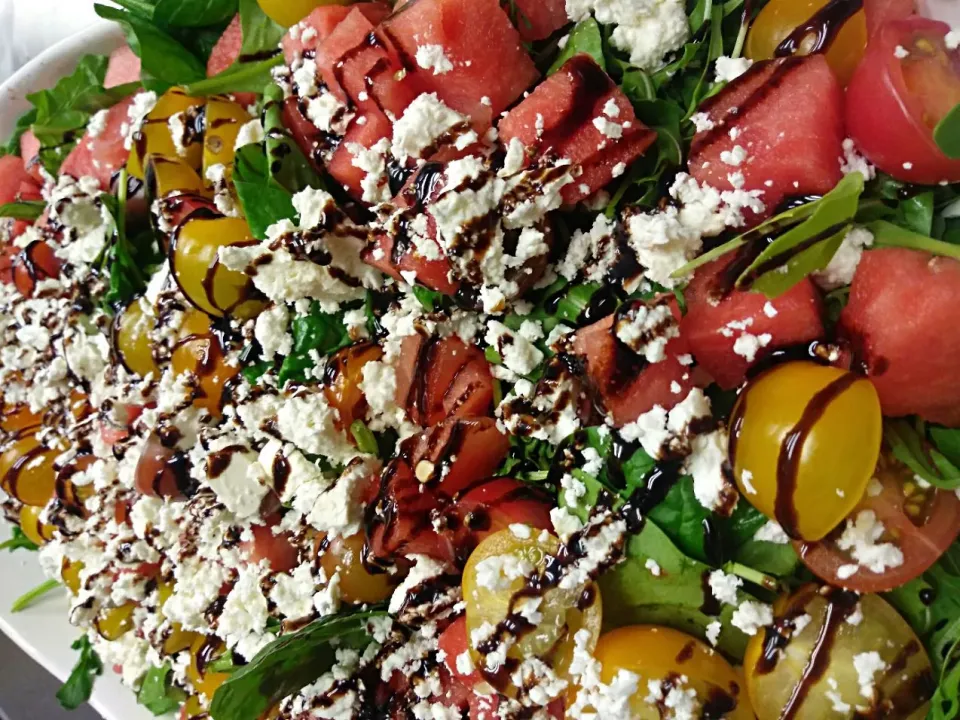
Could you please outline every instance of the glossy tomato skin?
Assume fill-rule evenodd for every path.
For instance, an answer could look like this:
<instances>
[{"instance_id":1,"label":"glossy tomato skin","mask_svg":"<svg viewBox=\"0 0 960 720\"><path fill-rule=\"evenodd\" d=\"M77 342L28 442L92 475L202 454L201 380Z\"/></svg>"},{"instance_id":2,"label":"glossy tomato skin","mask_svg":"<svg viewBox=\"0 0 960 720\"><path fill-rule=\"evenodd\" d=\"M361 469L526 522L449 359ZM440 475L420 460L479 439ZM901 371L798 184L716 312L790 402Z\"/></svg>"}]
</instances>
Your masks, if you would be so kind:
<instances>
[{"instance_id":1,"label":"glossy tomato skin","mask_svg":"<svg viewBox=\"0 0 960 720\"><path fill-rule=\"evenodd\" d=\"M866 18L868 35L870 38L885 23L892 20L901 20L916 14L916 0L864 0L863 5Z\"/></svg>"},{"instance_id":2,"label":"glossy tomato skin","mask_svg":"<svg viewBox=\"0 0 960 720\"><path fill-rule=\"evenodd\" d=\"M905 584L929 569L955 540L960 532L960 500L953 491L920 487L905 469L885 460L876 474L883 488L870 488L849 518L856 518L861 512L872 512L885 529L885 534L879 542L892 542L903 554L903 563L877 574L861 566L851 576L839 569L857 563L845 552L840 550L832 539L810 544L794 543L803 563L819 577L836 586L860 592L885 592Z\"/></svg>"},{"instance_id":3,"label":"glossy tomato skin","mask_svg":"<svg viewBox=\"0 0 960 720\"><path fill-rule=\"evenodd\" d=\"M960 53L946 50L943 38L950 29L946 24L917 17L884 23L872 36L865 56L847 88L846 119L848 132L864 155L881 170L904 182L926 184L960 180L960 160L953 160L944 155L933 139L932 130L939 118L924 120L924 103L908 86L903 63L939 62L938 58L950 58L952 78L944 73L945 83L941 90L943 95L960 93ZM936 48L936 59L919 60L919 44L929 43ZM912 54L902 59L896 56L898 46L906 49Z\"/></svg>"}]
</instances>

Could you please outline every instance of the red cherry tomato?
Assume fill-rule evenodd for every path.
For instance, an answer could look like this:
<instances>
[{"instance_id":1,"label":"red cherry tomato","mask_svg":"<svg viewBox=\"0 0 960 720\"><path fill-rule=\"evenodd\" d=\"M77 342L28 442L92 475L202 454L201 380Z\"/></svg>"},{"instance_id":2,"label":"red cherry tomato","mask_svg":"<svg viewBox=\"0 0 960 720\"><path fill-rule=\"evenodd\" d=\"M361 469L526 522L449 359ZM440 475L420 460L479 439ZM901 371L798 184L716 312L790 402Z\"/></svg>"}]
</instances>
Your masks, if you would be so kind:
<instances>
[{"instance_id":1,"label":"red cherry tomato","mask_svg":"<svg viewBox=\"0 0 960 720\"><path fill-rule=\"evenodd\" d=\"M262 560L266 560L274 572L288 572L298 565L299 552L291 540L291 535L286 532L274 534L272 524L251 526L253 540L244 543L243 548L252 563L257 563Z\"/></svg>"},{"instance_id":2,"label":"red cherry tomato","mask_svg":"<svg viewBox=\"0 0 960 720\"><path fill-rule=\"evenodd\" d=\"M8 246L4 248L0 257L0 282L7 284L14 283L22 296L27 297L32 295L37 282L59 275L61 263L50 246L42 241L35 241L23 249L13 246Z\"/></svg>"},{"instance_id":3,"label":"red cherry tomato","mask_svg":"<svg viewBox=\"0 0 960 720\"><path fill-rule=\"evenodd\" d=\"M156 497L178 497L182 494L180 486L187 477L187 469L181 453L172 448L164 446L158 436L154 434L149 437L145 443L135 471L135 487L141 494Z\"/></svg>"},{"instance_id":4,"label":"red cherry tomato","mask_svg":"<svg viewBox=\"0 0 960 720\"><path fill-rule=\"evenodd\" d=\"M857 564L848 554L837 547L835 540L829 539L813 544L794 543L804 564L819 577L833 585L864 593L889 591L917 577L930 568L960 534L960 500L954 492L931 488L924 491L911 480L906 484L893 473L881 473L879 477L883 486L882 492L872 496L869 490L851 517L864 510L872 510L886 530L880 542L891 541L903 552L904 562L879 574L861 566L851 577L841 578L839 572L841 566Z\"/></svg>"},{"instance_id":5,"label":"red cherry tomato","mask_svg":"<svg viewBox=\"0 0 960 720\"><path fill-rule=\"evenodd\" d=\"M949 159L939 148L933 138L933 130L946 113L960 102L960 51L947 49L944 38L950 28L945 24L915 16L902 20L890 21L880 26L871 37L866 54L847 88L846 118L848 131L864 155L881 170L902 181L923 184L960 181L960 160Z\"/></svg>"}]
</instances>

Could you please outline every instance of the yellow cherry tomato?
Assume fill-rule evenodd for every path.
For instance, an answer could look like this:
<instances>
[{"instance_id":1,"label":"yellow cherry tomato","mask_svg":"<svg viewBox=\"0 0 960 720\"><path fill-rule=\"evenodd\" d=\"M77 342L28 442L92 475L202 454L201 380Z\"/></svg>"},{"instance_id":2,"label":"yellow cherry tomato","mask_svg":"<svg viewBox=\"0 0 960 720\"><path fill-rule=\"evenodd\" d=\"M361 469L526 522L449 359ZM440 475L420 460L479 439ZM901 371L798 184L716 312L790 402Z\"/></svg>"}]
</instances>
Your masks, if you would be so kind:
<instances>
[{"instance_id":1,"label":"yellow cherry tomato","mask_svg":"<svg viewBox=\"0 0 960 720\"><path fill-rule=\"evenodd\" d=\"M8 444L0 456L0 488L24 504L39 507L45 506L54 496L56 477L54 464L57 457L62 454L62 450L52 449L41 443L35 434L27 433Z\"/></svg>"},{"instance_id":2,"label":"yellow cherry tomato","mask_svg":"<svg viewBox=\"0 0 960 720\"><path fill-rule=\"evenodd\" d=\"M20 527L24 534L36 545L41 546L52 539L55 529L51 524L44 523L40 520L40 516L43 511L42 507L23 505L20 510L18 519Z\"/></svg>"},{"instance_id":3,"label":"yellow cherry tomato","mask_svg":"<svg viewBox=\"0 0 960 720\"><path fill-rule=\"evenodd\" d=\"M61 577L64 584L74 596L78 594L81 586L80 575L85 565L79 561L74 561L64 558L61 567Z\"/></svg>"},{"instance_id":4,"label":"yellow cherry tomato","mask_svg":"<svg viewBox=\"0 0 960 720\"><path fill-rule=\"evenodd\" d=\"M193 687L196 696L205 696L209 704L217 689L230 677L229 673L214 672L209 669L209 665L224 654L226 649L223 643L213 637L198 635L190 648L190 663L186 669L186 675ZM197 697L197 708L204 711L208 706L203 705ZM193 710L189 699L186 705ZM199 715L200 711L192 713Z\"/></svg>"},{"instance_id":5,"label":"yellow cherry tomato","mask_svg":"<svg viewBox=\"0 0 960 720\"><path fill-rule=\"evenodd\" d=\"M239 104L221 96L209 98L206 106L205 135L203 150L203 177L207 187L212 187L213 183L208 172L212 166L224 165L224 178L229 179L232 174L236 140L242 126L252 119L245 109Z\"/></svg>"},{"instance_id":6,"label":"yellow cherry tomato","mask_svg":"<svg viewBox=\"0 0 960 720\"><path fill-rule=\"evenodd\" d=\"M741 394L731 417L730 456L738 486L746 499L764 514L778 522L789 535L808 541L818 541L835 528L856 507L871 477L879 456L882 431L882 416L876 389L867 379L839 369L808 362L793 362L778 366L752 380Z\"/></svg>"},{"instance_id":7,"label":"yellow cherry tomato","mask_svg":"<svg viewBox=\"0 0 960 720\"><path fill-rule=\"evenodd\" d=\"M131 601L122 605L103 609L94 620L94 624L99 634L105 639L111 641L118 639L128 632L133 629L133 614L138 604Z\"/></svg>"},{"instance_id":8,"label":"yellow cherry tomato","mask_svg":"<svg viewBox=\"0 0 960 720\"><path fill-rule=\"evenodd\" d=\"M744 671L749 697L758 720L777 720L790 710L793 720L849 719L872 716L871 711L861 715L857 708L884 708L883 717L921 720L926 716L933 687L931 663L921 643L905 620L887 603L877 595L858 596L833 589L808 585L776 603L774 625L751 638L744 660Z\"/></svg>"},{"instance_id":9,"label":"yellow cherry tomato","mask_svg":"<svg viewBox=\"0 0 960 720\"><path fill-rule=\"evenodd\" d=\"M337 538L328 542L324 536L318 537L317 545L320 564L328 578L332 578L335 573L339 575L339 587L342 601L351 604L378 603L388 598L392 594L395 584L388 573L369 573L362 561L365 536L362 532L346 538Z\"/></svg>"},{"instance_id":10,"label":"yellow cherry tomato","mask_svg":"<svg viewBox=\"0 0 960 720\"><path fill-rule=\"evenodd\" d=\"M244 319L254 318L266 305L255 289L251 278L244 273L228 269L220 263L218 255L220 248L257 243L246 221L241 218L222 217L214 219L196 218L183 224L172 240L169 257L173 274L185 296L197 307L213 317L229 316Z\"/></svg>"},{"instance_id":11,"label":"yellow cherry tomato","mask_svg":"<svg viewBox=\"0 0 960 720\"><path fill-rule=\"evenodd\" d=\"M116 318L114 329L114 344L120 359L127 369L143 377L151 374L159 378L160 371L152 355L152 343L149 334L155 327L156 320L148 309L146 301L140 297L132 301Z\"/></svg>"},{"instance_id":12,"label":"yellow cherry tomato","mask_svg":"<svg viewBox=\"0 0 960 720\"><path fill-rule=\"evenodd\" d=\"M148 195L150 199L164 198L173 193L203 195L207 194L204 183L196 169L182 159L156 155L148 155L145 164L145 181Z\"/></svg>"},{"instance_id":13,"label":"yellow cherry tomato","mask_svg":"<svg viewBox=\"0 0 960 720\"><path fill-rule=\"evenodd\" d=\"M240 372L240 366L227 364L220 338L213 332L209 316L197 309L186 313L181 324L179 340L171 356L171 365L176 375L189 372L197 377L199 384L193 404L206 409L215 418L221 417L221 403L226 384Z\"/></svg>"},{"instance_id":14,"label":"yellow cherry tomato","mask_svg":"<svg viewBox=\"0 0 960 720\"><path fill-rule=\"evenodd\" d=\"M147 156L158 155L173 158L180 157L174 142L169 124L171 117L203 105L204 99L189 96L180 88L172 88L161 96L154 107L147 116L140 131L134 139L134 145L127 164L127 170L133 176L139 179L144 179L144 169ZM198 141L185 146L183 160L192 168L199 168L202 157L203 147Z\"/></svg>"},{"instance_id":15,"label":"yellow cherry tomato","mask_svg":"<svg viewBox=\"0 0 960 720\"><path fill-rule=\"evenodd\" d=\"M169 630L164 638L162 650L165 655L172 655L192 647L201 636L197 633L185 630L179 623L170 623ZM162 619L164 616L163 607L172 595L174 590L173 583L169 581L160 581L158 585L158 613Z\"/></svg>"},{"instance_id":16,"label":"yellow cherry tomato","mask_svg":"<svg viewBox=\"0 0 960 720\"><path fill-rule=\"evenodd\" d=\"M318 7L329 5L338 5L349 4L350 0L257 0L261 8L272 20L285 27L290 27L304 18Z\"/></svg>"},{"instance_id":17,"label":"yellow cherry tomato","mask_svg":"<svg viewBox=\"0 0 960 720\"><path fill-rule=\"evenodd\" d=\"M600 638L593 656L602 664L601 680L609 685L621 670L639 675L638 689L630 699L631 717L637 720L661 720L672 689L690 696L699 708L696 716L723 717L732 720L753 720L754 716L749 704L741 676L720 654L699 640L671 628L652 626L630 626L607 632ZM659 688L660 700L648 700L652 692L652 688ZM577 687L570 693L570 702L576 702ZM581 708L589 712L599 710L588 704Z\"/></svg>"},{"instance_id":18,"label":"yellow cherry tomato","mask_svg":"<svg viewBox=\"0 0 960 720\"><path fill-rule=\"evenodd\" d=\"M521 633L507 651L507 657L520 661L537 657L551 666L559 677L565 677L573 657L574 637L581 629L589 633L588 649L592 650L599 635L602 622L602 602L599 589L593 581L568 589L550 588L535 598L525 597L522 591L526 583L526 577L543 571L547 564L560 550L560 542L554 535L533 533L527 538L518 537L509 529L488 536L471 554L463 573L462 587L466 610L466 622L468 639L483 628L496 627L508 618L535 616L540 620L526 632ZM515 692L512 681L498 676L494 680L501 691L509 694ZM485 660L471 642L470 651L478 668L486 666ZM526 568L523 572L497 570L498 567Z\"/></svg>"},{"instance_id":19,"label":"yellow cherry tomato","mask_svg":"<svg viewBox=\"0 0 960 720\"><path fill-rule=\"evenodd\" d=\"M336 371L324 386L324 393L331 406L337 409L338 414L336 424L343 431L347 431L355 420L364 418L367 411L366 397L360 387L363 376L363 369L367 363L379 360L383 354L382 348L374 343L369 343L350 346L338 352L328 361L327 368L332 368Z\"/></svg>"},{"instance_id":20,"label":"yellow cherry tomato","mask_svg":"<svg viewBox=\"0 0 960 720\"><path fill-rule=\"evenodd\" d=\"M754 60L763 60L773 58L777 47L799 27L806 23L831 0L772 0L761 11L752 24L745 46L745 55ZM826 53L826 59L843 85L848 83L864 54L867 38L865 11L860 10L845 22L843 26L833 39ZM799 44L799 54L808 55L816 40L816 33L810 32Z\"/></svg>"},{"instance_id":21,"label":"yellow cherry tomato","mask_svg":"<svg viewBox=\"0 0 960 720\"><path fill-rule=\"evenodd\" d=\"M8 404L3 407L2 413L0 413L0 428L4 433L15 434L39 426L43 419L41 414L31 412L28 405L21 403L19 404Z\"/></svg>"}]
</instances>

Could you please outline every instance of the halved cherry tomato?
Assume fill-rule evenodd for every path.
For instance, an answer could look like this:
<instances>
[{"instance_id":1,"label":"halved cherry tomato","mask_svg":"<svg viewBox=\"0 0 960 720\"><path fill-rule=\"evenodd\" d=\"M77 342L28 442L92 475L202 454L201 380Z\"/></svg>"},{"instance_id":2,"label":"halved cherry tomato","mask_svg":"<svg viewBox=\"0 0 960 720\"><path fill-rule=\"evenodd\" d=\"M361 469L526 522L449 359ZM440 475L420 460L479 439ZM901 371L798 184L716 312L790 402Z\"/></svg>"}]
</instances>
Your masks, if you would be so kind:
<instances>
[{"instance_id":1,"label":"halved cherry tomato","mask_svg":"<svg viewBox=\"0 0 960 720\"><path fill-rule=\"evenodd\" d=\"M670 714L664 714L668 707L666 699L673 687L686 691L693 690L701 708L709 702L714 714L703 711L702 717L721 717L731 720L753 720L753 716L740 674L717 652L701 641L671 628L652 626L630 626L607 632L600 638L593 656L602 664L601 681L610 684L622 669L641 676L640 686L630 699L631 717L637 720L657 720ZM660 682L661 698L648 702L651 691L650 682ZM600 709L587 705L588 710ZM576 699L574 690L569 695Z\"/></svg>"},{"instance_id":2,"label":"halved cherry tomato","mask_svg":"<svg viewBox=\"0 0 960 720\"><path fill-rule=\"evenodd\" d=\"M213 330L209 316L198 310L186 313L180 328L180 338L171 355L171 366L177 375L189 372L197 377L199 385L195 390L194 405L205 409L216 418L221 417L221 405L228 382L240 373L240 366L227 364L224 349L220 338Z\"/></svg>"},{"instance_id":3,"label":"halved cherry tomato","mask_svg":"<svg viewBox=\"0 0 960 720\"><path fill-rule=\"evenodd\" d=\"M363 369L367 363L379 360L383 354L382 347L372 343L363 343L346 348L336 353L327 363L324 375L324 393L330 405L338 410L337 427L346 432L355 420L364 418L367 411L366 398L359 385L363 378Z\"/></svg>"},{"instance_id":4,"label":"halved cherry tomato","mask_svg":"<svg viewBox=\"0 0 960 720\"><path fill-rule=\"evenodd\" d=\"M76 473L85 471L96 462L96 457L92 454L79 454L71 460L58 468L56 480L56 495L63 505L84 517L88 515L85 505L86 500L90 498L95 492L93 482L80 485L75 484L71 479Z\"/></svg>"},{"instance_id":5,"label":"halved cherry tomato","mask_svg":"<svg viewBox=\"0 0 960 720\"><path fill-rule=\"evenodd\" d=\"M24 504L43 508L55 494L55 460L64 450L45 446L34 433L25 433L6 447L0 455L0 486L4 491Z\"/></svg>"},{"instance_id":6,"label":"halved cherry tomato","mask_svg":"<svg viewBox=\"0 0 960 720\"><path fill-rule=\"evenodd\" d=\"M854 518L862 511L872 511L886 530L878 542L892 542L903 552L904 563L878 574L862 566L850 577L840 577L840 567L856 565L856 561L838 548L833 537L814 544L794 543L802 561L816 575L831 584L861 592L881 592L891 590L917 577L932 566L960 534L960 500L954 492L920 487L905 469L885 460L876 474L883 490L873 495L870 488L850 517Z\"/></svg>"},{"instance_id":7,"label":"halved cherry tomato","mask_svg":"<svg viewBox=\"0 0 960 720\"><path fill-rule=\"evenodd\" d=\"M136 138L134 147L127 162L127 168L130 174L139 179L144 179L146 160L149 155L164 156L170 158L178 158L178 153L174 143L169 125L169 121L172 116L185 112L192 108L200 108L204 103L203 99L188 96L181 88L175 87L164 93L147 116ZM192 142L184 148L186 165L199 169L203 151L201 142Z\"/></svg>"},{"instance_id":8,"label":"halved cherry tomato","mask_svg":"<svg viewBox=\"0 0 960 720\"><path fill-rule=\"evenodd\" d=\"M774 58L779 45L798 28L808 22L815 14L826 6L830 0L772 0L761 11L752 24L745 46L745 54L754 61ZM831 40L825 54L828 62L842 84L847 85L865 51L867 39L865 12L861 10L845 22L841 30ZM800 43L797 54L808 55L817 38L816 32L809 32Z\"/></svg>"},{"instance_id":9,"label":"halved cherry tomato","mask_svg":"<svg viewBox=\"0 0 960 720\"><path fill-rule=\"evenodd\" d=\"M52 525L42 522L40 516L44 508L35 506L23 505L20 510L18 519L20 527L26 537L40 547L52 539L54 535L55 529Z\"/></svg>"},{"instance_id":10,"label":"halved cherry tomato","mask_svg":"<svg viewBox=\"0 0 960 720\"><path fill-rule=\"evenodd\" d=\"M778 720L789 717L798 720L849 719L875 716L908 720L920 720L927 717L928 701L935 687L929 658L915 633L897 611L877 595L858 596L831 588L806 585L776 603L774 624L753 636L746 653L743 666L750 700L758 720ZM882 664L871 676L871 682L865 683L854 657L873 653L877 654Z\"/></svg>"},{"instance_id":11,"label":"halved cherry tomato","mask_svg":"<svg viewBox=\"0 0 960 720\"><path fill-rule=\"evenodd\" d=\"M258 0L258 3L265 14L282 26L289 27L295 24L311 13L315 8L327 5L337 5L348 4L348 0Z\"/></svg>"},{"instance_id":12,"label":"halved cherry tomato","mask_svg":"<svg viewBox=\"0 0 960 720\"><path fill-rule=\"evenodd\" d=\"M960 180L960 160L953 160L944 155L934 141L933 130L946 113L960 102L960 51L947 49L944 38L950 29L948 25L918 17L884 23L872 34L867 52L847 89L846 115L848 131L863 154L880 169L901 181L923 184L936 184L944 180L954 182Z\"/></svg>"},{"instance_id":13,"label":"halved cherry tomato","mask_svg":"<svg viewBox=\"0 0 960 720\"><path fill-rule=\"evenodd\" d=\"M60 272L61 263L54 253L53 249L44 241L34 241L25 248L21 249L14 246L4 247L3 254L0 258L0 282L15 284L18 291L25 297L32 296L37 283L43 280L57 277Z\"/></svg>"},{"instance_id":14,"label":"halved cherry tomato","mask_svg":"<svg viewBox=\"0 0 960 720\"><path fill-rule=\"evenodd\" d=\"M320 564L328 578L332 578L335 574L339 574L339 585L341 601L352 604L379 603L390 597L395 585L394 577L387 572L372 573L363 565L364 534L360 532L346 538L339 537L329 541L322 535L318 536L316 546Z\"/></svg>"},{"instance_id":15,"label":"halved cherry tomato","mask_svg":"<svg viewBox=\"0 0 960 720\"><path fill-rule=\"evenodd\" d=\"M184 455L174 448L165 446L158 435L152 433L145 442L135 470L135 487L141 494L153 497L165 497L170 498L183 496L183 487L189 484L188 469Z\"/></svg>"}]
</instances>

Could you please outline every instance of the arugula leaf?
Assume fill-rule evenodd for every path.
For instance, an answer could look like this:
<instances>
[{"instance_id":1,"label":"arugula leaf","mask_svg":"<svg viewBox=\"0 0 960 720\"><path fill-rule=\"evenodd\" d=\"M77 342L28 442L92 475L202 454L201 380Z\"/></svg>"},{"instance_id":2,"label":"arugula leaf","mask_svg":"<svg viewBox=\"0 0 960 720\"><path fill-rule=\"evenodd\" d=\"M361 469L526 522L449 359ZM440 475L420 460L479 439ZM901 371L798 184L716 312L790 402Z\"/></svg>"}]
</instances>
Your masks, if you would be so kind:
<instances>
[{"instance_id":1,"label":"arugula leaf","mask_svg":"<svg viewBox=\"0 0 960 720\"><path fill-rule=\"evenodd\" d=\"M923 251L933 254L960 259L960 246L950 243L937 240L900 227L884 220L877 220L865 226L873 233L875 246L880 247L898 247Z\"/></svg>"},{"instance_id":2,"label":"arugula leaf","mask_svg":"<svg viewBox=\"0 0 960 720\"><path fill-rule=\"evenodd\" d=\"M11 552L20 549L31 551L36 551L40 548L25 535L18 526L12 526L12 530L11 537L0 544L0 551L5 550Z\"/></svg>"},{"instance_id":3,"label":"arugula leaf","mask_svg":"<svg viewBox=\"0 0 960 720\"><path fill-rule=\"evenodd\" d=\"M59 703L64 709L73 710L89 700L92 693L95 678L103 673L102 662L86 636L82 636L71 644L72 649L79 651L80 655L68 679L56 694Z\"/></svg>"},{"instance_id":4,"label":"arugula leaf","mask_svg":"<svg viewBox=\"0 0 960 720\"><path fill-rule=\"evenodd\" d=\"M255 720L279 700L299 690L329 670L336 663L336 649L348 648L362 651L371 641L367 629L369 619L385 616L383 612L358 612L360 613L331 615L313 622L297 632L281 636L259 652L248 664L237 669L216 692L211 705L210 714L214 720Z\"/></svg>"},{"instance_id":5,"label":"arugula leaf","mask_svg":"<svg viewBox=\"0 0 960 720\"><path fill-rule=\"evenodd\" d=\"M178 27L199 27L216 24L230 19L236 14L238 5L237 0L159 0L153 10L153 18L157 23Z\"/></svg>"},{"instance_id":6,"label":"arugula leaf","mask_svg":"<svg viewBox=\"0 0 960 720\"><path fill-rule=\"evenodd\" d=\"M589 18L578 23L570 33L565 46L546 74L551 75L557 71L569 60L578 54L584 53L590 55L602 69L606 70L606 65L603 47L603 38L599 24L593 17Z\"/></svg>"},{"instance_id":7,"label":"arugula leaf","mask_svg":"<svg viewBox=\"0 0 960 720\"><path fill-rule=\"evenodd\" d=\"M435 312L438 308L443 306L445 296L441 293L419 285L414 285L412 289L413 294L427 312Z\"/></svg>"},{"instance_id":8,"label":"arugula leaf","mask_svg":"<svg viewBox=\"0 0 960 720\"><path fill-rule=\"evenodd\" d=\"M939 122L934 130L934 139L941 151L951 159L960 159L960 103L945 115L943 119Z\"/></svg>"},{"instance_id":9,"label":"arugula leaf","mask_svg":"<svg viewBox=\"0 0 960 720\"><path fill-rule=\"evenodd\" d=\"M42 596L60 586L60 583L56 580L50 579L25 593L15 600L11 607L11 613L16 613L25 609L31 605Z\"/></svg>"},{"instance_id":10,"label":"arugula leaf","mask_svg":"<svg viewBox=\"0 0 960 720\"><path fill-rule=\"evenodd\" d=\"M19 201L0 205L0 217L23 220L36 221L42 214L47 204L43 201Z\"/></svg>"},{"instance_id":11,"label":"arugula leaf","mask_svg":"<svg viewBox=\"0 0 960 720\"><path fill-rule=\"evenodd\" d=\"M663 624L703 638L708 624L720 619L722 627L717 646L727 655L738 659L743 657L748 638L729 622L734 607L725 605L719 617L707 615L702 609L708 599L704 593L711 593L704 577L712 570L709 566L685 555L672 543L664 531L648 519L641 532L629 538L626 549L626 560L599 578L604 614L604 622L612 626L639 624ZM660 576L653 576L646 566L647 560L653 560L660 569Z\"/></svg>"},{"instance_id":12,"label":"arugula leaf","mask_svg":"<svg viewBox=\"0 0 960 720\"><path fill-rule=\"evenodd\" d=\"M94 7L97 14L102 18L116 22L121 26L127 41L134 53L141 59L143 87L161 94L172 86L188 84L206 77L206 68L199 58L149 18L140 15L97 3Z\"/></svg>"},{"instance_id":13,"label":"arugula leaf","mask_svg":"<svg viewBox=\"0 0 960 720\"><path fill-rule=\"evenodd\" d=\"M926 423L917 417L913 422L902 419L887 419L884 423L884 439L891 449L894 456L906 465L915 474L936 487L949 490L960 488L960 468L945 455L932 446L927 439ZM956 443L955 436L948 435L949 431L938 433L942 443L949 439ZM950 451L955 452L957 447L953 446Z\"/></svg>"},{"instance_id":14,"label":"arugula leaf","mask_svg":"<svg viewBox=\"0 0 960 720\"><path fill-rule=\"evenodd\" d=\"M285 126L282 114L284 98L282 89L272 81L264 91L264 127L266 138L266 156L271 159L270 174L277 183L291 193L297 193L307 188L324 189L325 185L323 180L300 149Z\"/></svg>"},{"instance_id":15,"label":"arugula leaf","mask_svg":"<svg viewBox=\"0 0 960 720\"><path fill-rule=\"evenodd\" d=\"M177 710L187 697L186 692L172 684L172 669L169 663L165 663L160 667L151 667L144 676L140 689L137 695L137 702L148 709L154 716L160 716Z\"/></svg>"},{"instance_id":16,"label":"arugula leaf","mask_svg":"<svg viewBox=\"0 0 960 720\"><path fill-rule=\"evenodd\" d=\"M0 156L7 155L21 155L20 145L21 137L29 130L31 125L36 119L37 113L36 108L33 108L18 119L11 136L6 145L0 147ZM23 158L27 160L30 158Z\"/></svg>"},{"instance_id":17,"label":"arugula leaf","mask_svg":"<svg viewBox=\"0 0 960 720\"><path fill-rule=\"evenodd\" d=\"M291 193L274 181L270 174L266 155L261 145L248 145L240 148L236 153L233 179L234 187L252 233L258 239L265 239L267 228L283 219L293 219L296 215Z\"/></svg>"},{"instance_id":18,"label":"arugula leaf","mask_svg":"<svg viewBox=\"0 0 960 720\"><path fill-rule=\"evenodd\" d=\"M283 63L283 57L278 45L287 31L265 14L256 0L239 0L239 13L243 39L239 56L231 66L212 78L199 79L186 85L186 90L190 95L203 96L233 92L262 92L264 87L271 83L271 69Z\"/></svg>"}]
</instances>

